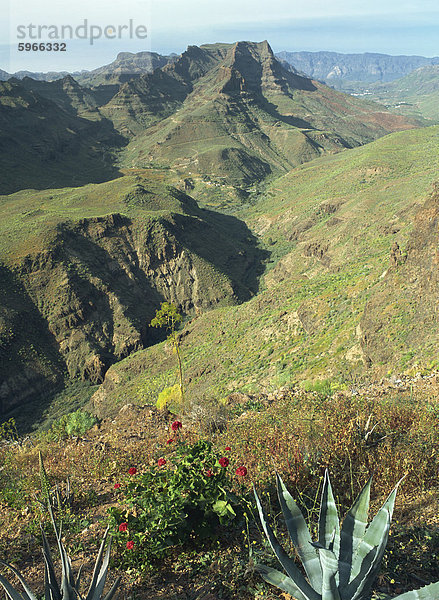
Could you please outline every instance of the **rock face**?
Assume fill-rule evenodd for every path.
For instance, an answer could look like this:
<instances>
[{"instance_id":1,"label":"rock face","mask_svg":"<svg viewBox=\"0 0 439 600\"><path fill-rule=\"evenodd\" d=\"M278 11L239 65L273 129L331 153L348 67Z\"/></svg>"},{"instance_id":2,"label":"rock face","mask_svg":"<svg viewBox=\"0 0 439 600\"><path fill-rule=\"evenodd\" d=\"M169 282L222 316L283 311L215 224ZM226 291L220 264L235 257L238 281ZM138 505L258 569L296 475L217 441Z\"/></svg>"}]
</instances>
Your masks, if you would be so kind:
<instances>
[{"instance_id":1,"label":"rock face","mask_svg":"<svg viewBox=\"0 0 439 600\"><path fill-rule=\"evenodd\" d=\"M15 265L1 268L2 285L0 300L0 410L4 412L36 395L46 388L60 384L65 374L70 378L83 378L95 383L101 382L106 371L112 363L145 346L158 341L160 334L148 326L162 300L173 302L184 313L201 312L216 306L234 304L251 296L255 282L246 273L256 268L256 254L249 243L246 251L243 240L248 231L244 226L228 233L215 221L215 216L202 218L203 213L193 201L187 205L195 214L161 213L142 218L131 218L118 213L57 224L55 236L44 250L24 257Z\"/></svg>"},{"instance_id":2,"label":"rock face","mask_svg":"<svg viewBox=\"0 0 439 600\"><path fill-rule=\"evenodd\" d=\"M379 284L375 287L367 304L361 322L361 346L371 364L375 365L392 363L392 357L402 356L402 366L404 366L404 357L412 358L421 346L426 355L436 359L438 333L439 305L439 262L438 239L439 217L439 186L437 183L430 197L416 215L413 229L404 255L396 244L392 249L389 258L389 268Z\"/></svg>"}]
</instances>

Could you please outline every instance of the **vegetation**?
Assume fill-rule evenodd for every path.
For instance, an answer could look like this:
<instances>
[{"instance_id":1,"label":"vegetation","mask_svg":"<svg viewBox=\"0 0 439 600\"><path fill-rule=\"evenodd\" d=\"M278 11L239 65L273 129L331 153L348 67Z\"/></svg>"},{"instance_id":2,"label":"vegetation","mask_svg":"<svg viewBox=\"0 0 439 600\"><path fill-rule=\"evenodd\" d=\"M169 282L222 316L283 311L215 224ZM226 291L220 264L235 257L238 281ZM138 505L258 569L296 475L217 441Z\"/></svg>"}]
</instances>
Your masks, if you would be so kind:
<instances>
[{"instance_id":1,"label":"vegetation","mask_svg":"<svg viewBox=\"0 0 439 600\"><path fill-rule=\"evenodd\" d=\"M56 525L51 508L49 503L49 510L59 550L62 567L62 573L60 583L55 572L54 564L46 536L42 530L44 564L45 582L45 598L52 600L75 600L81 597L79 590L81 581L80 572L75 580L70 559L63 544L60 533ZM96 561L92 579L85 600L99 600L103 599L111 600L117 589L121 578L117 579L107 594L103 595L103 591L105 586L111 551L111 541L108 545L105 557L104 552L107 535L107 531L103 538ZM0 563L10 569L22 585L24 590L24 594L17 591L6 578L0 575L0 582L10 600L36 600L37 597L21 573L10 564L0 560Z\"/></svg>"},{"instance_id":2,"label":"vegetation","mask_svg":"<svg viewBox=\"0 0 439 600\"><path fill-rule=\"evenodd\" d=\"M313 543L304 517L285 486L281 478L277 475L277 488L279 501L287 526L289 535L299 555L306 573L306 579L278 541L268 521L258 495L255 493L258 510L264 531L277 558L288 575L265 565L258 565L258 570L265 580L295 597L308 600L312 598L334 600L342 598L364 600L370 598L370 591L379 569L387 543L398 485L393 490L370 524L367 525L370 494L371 478L366 484L351 508L340 525L328 472L326 471L323 485L318 527L318 541ZM419 591L412 591L397 597L406 600L414 600L423 598L433 600L439 589L439 581L423 588Z\"/></svg>"},{"instance_id":3,"label":"vegetation","mask_svg":"<svg viewBox=\"0 0 439 600\"><path fill-rule=\"evenodd\" d=\"M89 554L109 524L118 551L113 555L113 574L122 574L122 592L150 599L161 593L179 597L181 586L195 595L204 589L231 599L278 598L267 584L261 583L253 564L273 565L257 520L257 511L250 495L252 482L265 505L270 507L276 535L284 547L290 544L277 517L271 484L273 467L290 488L313 533L326 467L339 483L334 500L340 515L352 504L365 479L375 473L370 503L377 508L400 477L407 474L395 507L395 518L381 573L373 588L376 594L395 595L439 579L437 556L437 521L438 417L435 379L422 379L406 385L407 391L379 385L352 393L296 390L249 401L228 400L226 419L209 432L192 412L177 418L151 407L128 406L81 437L59 441L45 437L32 439L35 446L10 444L1 445L0 508L3 525L0 541L0 559L19 566L28 580L36 575L28 560L30 554L38 564L39 524L45 520L42 503L38 449L43 449L51 498L57 485L63 491L68 476L71 490L69 506L54 503L68 533L69 549L74 561L83 560L90 570ZM221 466L221 458L228 458L228 466Z\"/></svg>"},{"instance_id":4,"label":"vegetation","mask_svg":"<svg viewBox=\"0 0 439 600\"><path fill-rule=\"evenodd\" d=\"M230 492L229 459L225 456L219 457L214 451L210 442L201 439L191 444L179 441L179 430L182 422L176 421L171 424L171 438L167 440L167 447L155 467L140 474L133 466L128 470L129 478L115 484L119 500L122 505L110 508L110 526L116 533L116 543L118 550L118 564L123 567L136 568L140 572L147 570L160 558L179 548L191 546L196 547L207 540L211 543L217 540L220 534L220 527L229 524L242 511L238 497ZM243 476L247 470L242 467L236 471Z\"/></svg>"},{"instance_id":5,"label":"vegetation","mask_svg":"<svg viewBox=\"0 0 439 600\"><path fill-rule=\"evenodd\" d=\"M182 364L180 350L180 341L177 334L176 329L177 324L181 322L182 318L175 305L167 302L163 302L160 309L157 310L154 318L150 324L152 327L165 328L168 333L167 341L170 343L177 358L179 374L179 378L178 393L175 393L175 388L168 388L162 392L158 399L158 408L164 408L171 398L181 405L184 405L184 392Z\"/></svg>"}]
</instances>

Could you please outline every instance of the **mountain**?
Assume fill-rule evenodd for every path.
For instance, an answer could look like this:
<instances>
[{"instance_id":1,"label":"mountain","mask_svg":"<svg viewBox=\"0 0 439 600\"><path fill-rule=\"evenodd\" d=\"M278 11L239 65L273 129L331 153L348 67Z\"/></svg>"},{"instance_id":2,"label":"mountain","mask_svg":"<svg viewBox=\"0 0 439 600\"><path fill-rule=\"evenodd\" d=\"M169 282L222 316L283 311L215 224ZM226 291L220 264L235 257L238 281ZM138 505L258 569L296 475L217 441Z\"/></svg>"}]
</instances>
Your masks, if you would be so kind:
<instances>
[{"instance_id":1,"label":"mountain","mask_svg":"<svg viewBox=\"0 0 439 600\"><path fill-rule=\"evenodd\" d=\"M190 174L199 182L238 186L244 188L271 175L278 175L323 153L334 152L366 143L391 131L413 127L414 123L391 114L378 105L337 92L327 86L286 69L276 60L268 43L239 42L235 44L219 44L189 47L175 62L123 85L111 101L100 109L122 134L134 138L121 155L121 164L127 167L142 168L152 164L175 168Z\"/></svg>"},{"instance_id":2,"label":"mountain","mask_svg":"<svg viewBox=\"0 0 439 600\"><path fill-rule=\"evenodd\" d=\"M98 182L113 178L117 175L110 152L122 143L120 135L115 132L111 124L105 121L94 122L76 115L73 111L61 107L66 97L64 88L63 102L57 103L27 88L27 82L23 85L12 80L0 83L0 166L3 175L0 187L0 193L10 193L19 189L34 187L38 189L56 186L80 185L91 181ZM53 84L59 93L62 85L56 82Z\"/></svg>"},{"instance_id":3,"label":"mountain","mask_svg":"<svg viewBox=\"0 0 439 600\"><path fill-rule=\"evenodd\" d=\"M24 78L20 81L13 79L8 81L17 83L28 91L34 92L40 96L52 101L65 111L77 115L93 120L97 120L101 118L98 110L98 101L91 90L81 86L72 76L68 75L63 78L51 82L43 81L38 81L28 77Z\"/></svg>"},{"instance_id":4,"label":"mountain","mask_svg":"<svg viewBox=\"0 0 439 600\"><path fill-rule=\"evenodd\" d=\"M165 66L173 57L163 56L157 53L145 51L137 53L123 52L119 53L114 61L109 64L90 71L84 71L79 74L75 74L75 79L82 85L90 87L95 87L101 85L116 84L120 84L133 78L153 71L157 68Z\"/></svg>"},{"instance_id":5,"label":"mountain","mask_svg":"<svg viewBox=\"0 0 439 600\"><path fill-rule=\"evenodd\" d=\"M315 157L364 144L392 131L414 127L417 122L391 113L379 105L341 93L299 74L293 68L285 69L274 56L268 43L239 42L235 44L215 44L198 47L190 46L183 54L152 73L140 75L142 71L168 59L151 53L121 53L115 62L93 75L94 83L108 82L91 87L80 85L70 74L56 81L37 81L28 77L3 83L4 97L0 106L1 131L0 162L8 172L0 191L10 192L27 187L43 188L103 181L115 176L118 169L168 169L170 178L176 172L191 180L192 194L201 200L216 197L215 203L221 205L225 198L245 195L252 185L288 172L292 168ZM140 71L134 78L122 84L117 83L131 69Z\"/></svg>"},{"instance_id":6,"label":"mountain","mask_svg":"<svg viewBox=\"0 0 439 600\"><path fill-rule=\"evenodd\" d=\"M376 53L350 54L323 51L317 52L288 52L284 51L276 54L278 58L285 61L308 76L318 80L324 81L336 87L345 81L366 82L388 82L402 77L423 66L439 64L439 57L429 58L418 56L394 56Z\"/></svg>"},{"instance_id":7,"label":"mountain","mask_svg":"<svg viewBox=\"0 0 439 600\"><path fill-rule=\"evenodd\" d=\"M47 82L53 82L71 76L81 85L91 87L114 84L118 85L139 75L151 72L155 69L163 66L174 59L176 55L164 56L154 52L144 51L139 53L123 52L119 53L113 62L90 71L85 70L70 73L65 71L59 72L33 72L24 70L16 72L12 74L0 69L0 81L5 81L13 78L20 80L28 78L38 81Z\"/></svg>"},{"instance_id":8,"label":"mountain","mask_svg":"<svg viewBox=\"0 0 439 600\"><path fill-rule=\"evenodd\" d=\"M39 192L28 190L0 198L0 412L5 412L63 384L64 380L78 378L99 383L112 363L145 346L157 341L157 332L147 327L161 301L172 301L186 314L201 313L214 307L232 305L250 298L257 290L257 281L264 253L256 247L253 236L244 223L235 218L200 209L194 200L177 189L149 182L139 177L123 177L107 183L72 189Z\"/></svg>"},{"instance_id":9,"label":"mountain","mask_svg":"<svg viewBox=\"0 0 439 600\"><path fill-rule=\"evenodd\" d=\"M38 81L55 81L63 78L70 74L66 71L58 72L33 72L24 70L20 71L10 74L5 71L0 70L0 80L4 81L8 80L12 78L21 80L22 78L28 77Z\"/></svg>"},{"instance_id":10,"label":"mountain","mask_svg":"<svg viewBox=\"0 0 439 600\"><path fill-rule=\"evenodd\" d=\"M181 334L181 348L188 395L195 401L209 389L209 395L221 398L236 390L248 393L267 392L295 382L329 378L333 381L346 384L358 378L378 379L390 371L398 373L409 369L438 366L435 342L439 334L434 309L437 303L435 238L437 194L423 206L437 177L439 166L439 130L438 126L391 134L367 145L334 155L321 157L298 167L275 181L258 201L241 212L250 228L271 255L259 294L242 305L202 315L187 324ZM173 371L169 371L168 356L162 345L156 345L112 366L95 397L95 406L117 409L118 399L129 395L137 396L140 402L154 402L158 390L172 383ZM407 261L399 267L397 244ZM142 384L148 372L148 388Z\"/></svg>"}]
</instances>

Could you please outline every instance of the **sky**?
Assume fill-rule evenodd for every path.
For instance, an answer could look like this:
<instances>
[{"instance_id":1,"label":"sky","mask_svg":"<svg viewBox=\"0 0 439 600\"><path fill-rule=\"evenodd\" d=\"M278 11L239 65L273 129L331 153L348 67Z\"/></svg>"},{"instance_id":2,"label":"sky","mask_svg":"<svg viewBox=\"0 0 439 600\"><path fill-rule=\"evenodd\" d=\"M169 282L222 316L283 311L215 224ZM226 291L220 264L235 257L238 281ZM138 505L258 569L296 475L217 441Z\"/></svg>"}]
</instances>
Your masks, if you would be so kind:
<instances>
[{"instance_id":1,"label":"sky","mask_svg":"<svg viewBox=\"0 0 439 600\"><path fill-rule=\"evenodd\" d=\"M20 70L41 71L59 70L76 71L94 68L113 61L118 52L152 50L162 54L181 53L188 45L218 42L234 42L240 40L269 41L274 51L327 50L348 53L377 52L389 54L416 54L426 56L439 56L439 3L435 0L369 0L365 3L345 0L221 0L126 0L114 4L109 0L77 0L70 2L55 0L0 0L0 68L9 72ZM65 51L46 48L48 43L66 43ZM36 44L33 49L19 51L18 43ZM77 31L85 39L77 39ZM91 39L90 30L95 38Z\"/></svg>"}]
</instances>

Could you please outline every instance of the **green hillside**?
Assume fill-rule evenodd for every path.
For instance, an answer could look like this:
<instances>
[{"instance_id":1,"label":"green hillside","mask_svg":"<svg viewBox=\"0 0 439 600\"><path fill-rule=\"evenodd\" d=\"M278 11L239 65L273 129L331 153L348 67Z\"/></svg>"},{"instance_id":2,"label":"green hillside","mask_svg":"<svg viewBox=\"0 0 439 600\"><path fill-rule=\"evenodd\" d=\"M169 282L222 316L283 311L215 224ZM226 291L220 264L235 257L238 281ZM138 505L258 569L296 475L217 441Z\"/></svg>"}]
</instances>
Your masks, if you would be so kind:
<instances>
[{"instance_id":1,"label":"green hillside","mask_svg":"<svg viewBox=\"0 0 439 600\"><path fill-rule=\"evenodd\" d=\"M386 83L365 84L364 82L346 82L341 89L358 97L365 98L375 101L385 106L391 111L397 114L406 116L410 118L422 119L435 122L439 121L439 65L432 65L422 67L403 77L394 81Z\"/></svg>"},{"instance_id":2,"label":"green hillside","mask_svg":"<svg viewBox=\"0 0 439 600\"><path fill-rule=\"evenodd\" d=\"M136 350L157 341L161 335L147 326L161 301L172 301L186 314L201 313L214 307L235 304L248 299L256 293L264 252L257 248L254 237L244 223L235 217L200 209L194 200L179 190L132 175L101 184L69 189L40 191L26 190L0 198L0 254L2 293L0 297L0 399L4 411L38 396L43 389L55 389L63 382L78 378L96 383L101 381L109 365Z\"/></svg>"},{"instance_id":3,"label":"green hillside","mask_svg":"<svg viewBox=\"0 0 439 600\"><path fill-rule=\"evenodd\" d=\"M354 377L375 377L387 372L408 369L414 364L434 365L437 358L434 348L423 345L422 339L410 340L410 349L400 344L387 362L369 353L361 321L366 305L385 280L385 272L395 263L395 241L404 252L413 228L414 217L429 195L439 167L439 126L425 129L392 134L366 146L328 157L323 157L295 169L275 182L261 200L257 201L246 218L249 225L271 253L270 269L264 277L265 287L257 296L241 306L218 309L191 322L184 331L182 349L189 396L196 398L206 393L220 397L234 390L255 391L275 389L298 380L329 378L334 382L348 381ZM138 353L113 366L97 397L97 402L111 405L127 395L141 402L153 402L161 388L175 382L175 364L161 345ZM122 385L114 385L115 380L124 381ZM415 311L410 326L414 325Z\"/></svg>"}]
</instances>

